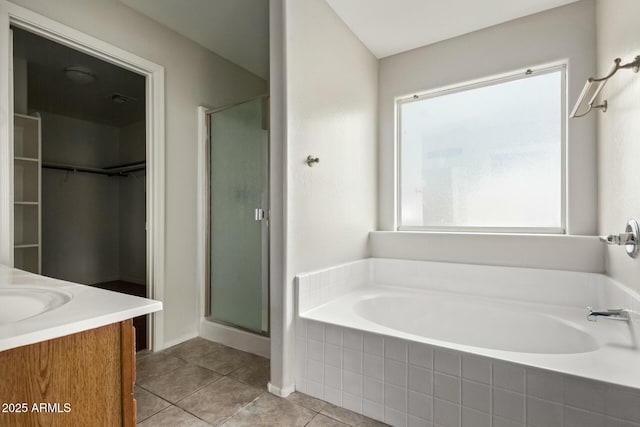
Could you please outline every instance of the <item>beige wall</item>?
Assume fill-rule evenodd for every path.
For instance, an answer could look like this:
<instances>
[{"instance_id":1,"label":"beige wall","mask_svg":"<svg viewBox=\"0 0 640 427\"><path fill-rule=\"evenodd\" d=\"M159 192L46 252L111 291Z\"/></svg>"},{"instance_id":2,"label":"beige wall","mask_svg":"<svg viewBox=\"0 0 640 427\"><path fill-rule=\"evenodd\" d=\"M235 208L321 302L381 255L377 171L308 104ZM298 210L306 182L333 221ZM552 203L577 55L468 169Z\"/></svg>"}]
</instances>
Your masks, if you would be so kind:
<instances>
[{"instance_id":1,"label":"beige wall","mask_svg":"<svg viewBox=\"0 0 640 427\"><path fill-rule=\"evenodd\" d=\"M267 92L266 82L168 29L125 6L117 0L14 0L15 3L161 65L165 67L166 113L166 229L164 327L164 343L170 344L195 334L197 325L196 294L196 155L197 123L196 108L200 105L215 107Z\"/></svg>"},{"instance_id":2,"label":"beige wall","mask_svg":"<svg viewBox=\"0 0 640 427\"><path fill-rule=\"evenodd\" d=\"M368 256L367 235L376 225L376 177L377 61L333 11L324 0L287 0L286 5L286 69L288 166L287 171L287 270L285 311L284 328L285 366L292 367L292 343L293 279L295 274ZM308 155L318 156L321 162L311 168L305 165L304 160ZM284 386L292 384L292 372L284 372Z\"/></svg>"},{"instance_id":3,"label":"beige wall","mask_svg":"<svg viewBox=\"0 0 640 427\"><path fill-rule=\"evenodd\" d=\"M640 219L640 168L638 167L640 156L640 76L627 70L622 70L609 81L599 98L608 100L609 105L607 113L591 112L598 120L598 213L598 234L609 234L622 232L627 221L631 218ZM597 4L598 74L603 76L610 67L614 58L621 57L625 63L632 60L636 55L640 55L640 37L637 28L637 19L640 14L640 3L636 0L599 0ZM606 270L611 277L640 292L640 259L633 259L627 256L622 247L606 247Z\"/></svg>"}]
</instances>

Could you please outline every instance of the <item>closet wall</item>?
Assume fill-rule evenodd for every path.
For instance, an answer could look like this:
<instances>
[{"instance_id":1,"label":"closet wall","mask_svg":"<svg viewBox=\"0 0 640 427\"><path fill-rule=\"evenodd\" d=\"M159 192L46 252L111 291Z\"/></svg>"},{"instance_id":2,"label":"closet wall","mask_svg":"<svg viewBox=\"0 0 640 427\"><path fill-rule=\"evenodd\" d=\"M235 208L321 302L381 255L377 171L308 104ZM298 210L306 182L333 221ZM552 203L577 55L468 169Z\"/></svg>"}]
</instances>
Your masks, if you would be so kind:
<instances>
[{"instance_id":1,"label":"closet wall","mask_svg":"<svg viewBox=\"0 0 640 427\"><path fill-rule=\"evenodd\" d=\"M119 258L119 276L120 280L141 284L146 283L146 234L145 230L146 214L146 171L133 172L129 178L118 178L119 192L119 244L118 248ZM118 138L118 153L119 157L118 164L125 164L138 162L145 159L146 142L145 121L140 121L119 129Z\"/></svg>"},{"instance_id":2,"label":"closet wall","mask_svg":"<svg viewBox=\"0 0 640 427\"><path fill-rule=\"evenodd\" d=\"M42 274L85 284L93 284L119 279L119 181L125 178L42 168ZM42 154L43 162L95 167L109 166L118 163L118 128L40 111L42 119Z\"/></svg>"},{"instance_id":3,"label":"closet wall","mask_svg":"<svg viewBox=\"0 0 640 427\"><path fill-rule=\"evenodd\" d=\"M43 253L42 274L85 284L93 284L117 280L122 280L145 284L146 247L145 242L145 171L135 172L136 177L111 177L104 175L66 171L43 168L42 183ZM93 167L106 167L145 160L145 142L144 121L120 128L40 111L42 118L42 148L43 162Z\"/></svg>"}]
</instances>

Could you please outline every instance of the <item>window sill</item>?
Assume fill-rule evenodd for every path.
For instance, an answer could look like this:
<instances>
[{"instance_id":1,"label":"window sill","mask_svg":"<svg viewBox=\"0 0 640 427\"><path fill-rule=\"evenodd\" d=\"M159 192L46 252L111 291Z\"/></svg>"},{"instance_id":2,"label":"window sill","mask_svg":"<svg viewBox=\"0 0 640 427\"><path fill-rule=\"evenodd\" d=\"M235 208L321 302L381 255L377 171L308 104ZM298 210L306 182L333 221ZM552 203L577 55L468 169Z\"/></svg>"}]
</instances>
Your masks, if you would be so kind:
<instances>
[{"instance_id":1,"label":"window sill","mask_svg":"<svg viewBox=\"0 0 640 427\"><path fill-rule=\"evenodd\" d=\"M374 231L369 233L369 244L372 257L420 260L461 263L494 265L601 273L605 271L604 246L595 236L581 236L561 234L533 234L511 233L427 231Z\"/></svg>"},{"instance_id":2,"label":"window sill","mask_svg":"<svg viewBox=\"0 0 640 427\"><path fill-rule=\"evenodd\" d=\"M488 228L450 228L452 229L444 228L412 227L401 227L395 232L424 233L453 234L486 235L521 235L544 236L561 236L566 235L566 230L563 228Z\"/></svg>"}]
</instances>

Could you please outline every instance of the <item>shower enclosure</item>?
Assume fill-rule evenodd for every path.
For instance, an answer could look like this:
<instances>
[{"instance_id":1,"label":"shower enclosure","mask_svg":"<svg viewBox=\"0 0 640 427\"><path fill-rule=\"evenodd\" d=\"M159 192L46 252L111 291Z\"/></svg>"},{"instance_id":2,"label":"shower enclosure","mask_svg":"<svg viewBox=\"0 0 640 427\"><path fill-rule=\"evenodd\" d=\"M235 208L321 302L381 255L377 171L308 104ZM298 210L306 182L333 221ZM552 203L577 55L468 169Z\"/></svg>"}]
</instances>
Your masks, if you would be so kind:
<instances>
[{"instance_id":1,"label":"shower enclosure","mask_svg":"<svg viewBox=\"0 0 640 427\"><path fill-rule=\"evenodd\" d=\"M269 262L268 244L269 198L268 190L269 162L268 97L264 96L241 103L208 112L209 148L209 204L209 249L208 264L209 289L207 313L210 320L266 336L269 332L268 268Z\"/></svg>"}]
</instances>

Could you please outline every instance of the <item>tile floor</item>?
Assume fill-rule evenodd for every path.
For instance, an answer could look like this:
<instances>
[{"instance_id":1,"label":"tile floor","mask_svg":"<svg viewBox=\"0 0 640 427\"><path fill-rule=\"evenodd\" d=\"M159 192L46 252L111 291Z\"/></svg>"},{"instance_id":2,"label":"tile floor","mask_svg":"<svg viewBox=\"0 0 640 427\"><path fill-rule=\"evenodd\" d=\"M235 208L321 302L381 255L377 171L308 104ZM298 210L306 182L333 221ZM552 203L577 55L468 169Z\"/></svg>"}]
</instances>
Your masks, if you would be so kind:
<instances>
[{"instance_id":1,"label":"tile floor","mask_svg":"<svg viewBox=\"0 0 640 427\"><path fill-rule=\"evenodd\" d=\"M135 396L137 400L137 418L140 427L206 427L222 425L226 427L265 426L353 427L384 426L384 424L297 392L285 399L277 397L267 392L266 388L269 377L269 360L202 339L197 338L157 353L139 353L137 359L137 380L135 388Z\"/></svg>"}]
</instances>

